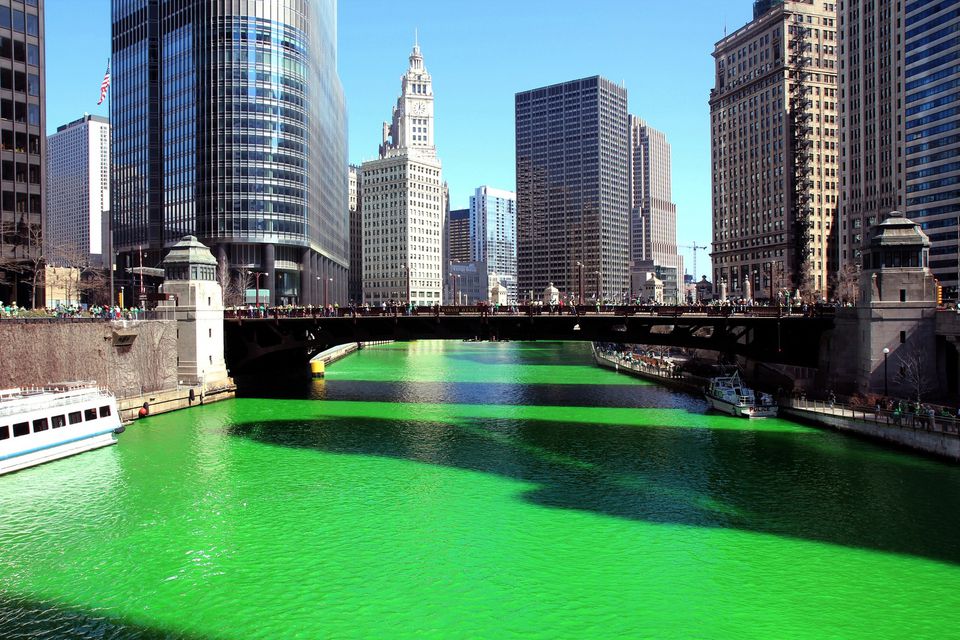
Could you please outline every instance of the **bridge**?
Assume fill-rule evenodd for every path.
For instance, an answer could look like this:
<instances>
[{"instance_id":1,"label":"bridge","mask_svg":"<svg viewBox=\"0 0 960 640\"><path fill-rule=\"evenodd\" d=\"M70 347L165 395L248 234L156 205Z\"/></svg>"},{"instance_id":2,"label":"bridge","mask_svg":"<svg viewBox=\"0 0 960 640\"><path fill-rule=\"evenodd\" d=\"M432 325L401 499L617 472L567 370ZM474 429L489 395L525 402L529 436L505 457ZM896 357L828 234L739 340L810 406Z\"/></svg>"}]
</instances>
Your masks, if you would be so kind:
<instances>
[{"instance_id":1,"label":"bridge","mask_svg":"<svg viewBox=\"0 0 960 640\"><path fill-rule=\"evenodd\" d=\"M554 340L632 343L711 350L765 362L817 367L822 334L833 327L832 307L818 307L805 314L782 307L625 306L598 308L586 306L552 310L548 307L524 306L494 313L490 307L421 307L409 311L403 308L360 310L341 309L327 315L321 308L282 308L266 310L228 310L225 315L225 356L228 368L235 374L306 371L308 361L319 352L337 344L391 340L500 340L521 341Z\"/></svg>"}]
</instances>

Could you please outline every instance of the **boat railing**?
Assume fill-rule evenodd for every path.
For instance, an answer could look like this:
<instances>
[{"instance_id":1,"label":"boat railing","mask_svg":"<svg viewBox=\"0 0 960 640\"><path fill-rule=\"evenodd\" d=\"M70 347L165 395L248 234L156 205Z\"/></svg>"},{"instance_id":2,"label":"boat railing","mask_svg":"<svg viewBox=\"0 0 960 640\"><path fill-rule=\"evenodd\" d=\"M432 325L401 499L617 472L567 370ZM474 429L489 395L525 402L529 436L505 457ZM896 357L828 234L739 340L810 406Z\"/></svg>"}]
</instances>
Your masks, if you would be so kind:
<instances>
[{"instance_id":1,"label":"boat railing","mask_svg":"<svg viewBox=\"0 0 960 640\"><path fill-rule=\"evenodd\" d=\"M95 387L85 387L68 392L57 394L41 388L35 389L20 396L3 400L0 404L0 417L3 417L34 410L41 408L53 408L76 404L78 400L92 396L111 398L112 394L106 389L94 386Z\"/></svg>"}]
</instances>

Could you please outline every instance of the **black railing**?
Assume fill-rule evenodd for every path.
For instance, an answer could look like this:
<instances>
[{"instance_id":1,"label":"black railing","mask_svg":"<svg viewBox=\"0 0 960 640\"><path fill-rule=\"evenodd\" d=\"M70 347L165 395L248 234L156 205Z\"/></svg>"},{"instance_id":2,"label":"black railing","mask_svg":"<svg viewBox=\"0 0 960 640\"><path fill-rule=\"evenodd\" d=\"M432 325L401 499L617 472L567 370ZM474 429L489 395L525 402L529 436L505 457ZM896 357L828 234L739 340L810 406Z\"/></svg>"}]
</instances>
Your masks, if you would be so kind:
<instances>
[{"instance_id":1,"label":"black railing","mask_svg":"<svg viewBox=\"0 0 960 640\"><path fill-rule=\"evenodd\" d=\"M879 407L871 407L851 405L821 400L811 400L800 398L787 398L781 400L781 406L803 410L886 426L912 429L939 433L953 437L960 437L960 421L953 415L947 415L933 407L922 407L919 411L907 409L901 410L891 410Z\"/></svg>"}]
</instances>

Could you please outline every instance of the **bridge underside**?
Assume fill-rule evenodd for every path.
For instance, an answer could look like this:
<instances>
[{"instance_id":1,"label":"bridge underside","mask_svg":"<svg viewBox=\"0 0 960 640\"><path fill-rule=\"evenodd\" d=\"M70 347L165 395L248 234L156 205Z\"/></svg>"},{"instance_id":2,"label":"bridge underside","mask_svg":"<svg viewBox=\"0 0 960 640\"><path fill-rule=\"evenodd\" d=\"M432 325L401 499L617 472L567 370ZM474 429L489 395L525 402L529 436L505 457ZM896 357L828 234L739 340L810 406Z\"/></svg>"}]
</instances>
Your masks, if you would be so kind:
<instances>
[{"instance_id":1,"label":"bridge underside","mask_svg":"<svg viewBox=\"0 0 960 640\"><path fill-rule=\"evenodd\" d=\"M694 317L689 318L547 315L531 316L493 315L489 316L409 316L231 319L225 320L225 341L227 365L233 374L263 374L306 371L309 359L329 347L345 343L390 340L470 339L523 341L556 340L634 343L711 350L727 354L743 356L759 361L811 367L817 367L821 335L833 325L830 319L795 317L769 318L741 317Z\"/></svg>"}]
</instances>

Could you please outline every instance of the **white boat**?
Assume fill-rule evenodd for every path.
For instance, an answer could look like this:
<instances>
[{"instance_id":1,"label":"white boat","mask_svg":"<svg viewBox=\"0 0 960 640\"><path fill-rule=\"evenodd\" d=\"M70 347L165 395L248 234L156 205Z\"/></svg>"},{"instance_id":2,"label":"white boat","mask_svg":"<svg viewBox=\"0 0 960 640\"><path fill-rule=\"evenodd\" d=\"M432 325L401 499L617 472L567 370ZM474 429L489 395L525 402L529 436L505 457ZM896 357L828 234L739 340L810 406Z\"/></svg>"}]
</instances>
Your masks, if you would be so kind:
<instances>
[{"instance_id":1,"label":"white boat","mask_svg":"<svg viewBox=\"0 0 960 640\"><path fill-rule=\"evenodd\" d=\"M116 399L111 393L91 383L72 382L27 389L18 388L0 391L0 475L97 448L116 443L117 435L123 431Z\"/></svg>"},{"instance_id":2,"label":"white boat","mask_svg":"<svg viewBox=\"0 0 960 640\"><path fill-rule=\"evenodd\" d=\"M745 386L739 376L737 371L731 375L714 377L710 379L710 384L705 393L706 398L713 408L737 417L755 418L776 417L779 408L771 395L764 393L759 393L759 399L752 389Z\"/></svg>"}]
</instances>

